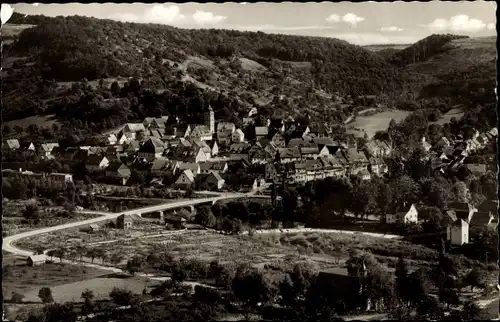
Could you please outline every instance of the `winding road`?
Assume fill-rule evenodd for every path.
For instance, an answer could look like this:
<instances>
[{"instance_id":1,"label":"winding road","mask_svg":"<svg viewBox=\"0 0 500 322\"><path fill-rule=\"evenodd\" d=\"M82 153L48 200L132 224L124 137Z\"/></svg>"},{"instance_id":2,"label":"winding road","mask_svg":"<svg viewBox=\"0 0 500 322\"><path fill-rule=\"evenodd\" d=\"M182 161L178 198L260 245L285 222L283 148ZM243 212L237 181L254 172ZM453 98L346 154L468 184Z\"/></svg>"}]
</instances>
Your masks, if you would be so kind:
<instances>
[{"instance_id":1,"label":"winding road","mask_svg":"<svg viewBox=\"0 0 500 322\"><path fill-rule=\"evenodd\" d=\"M215 197L186 200L170 203L166 203L138 208L117 213L90 211L82 211L82 213L96 214L102 216L95 218L49 227L37 229L6 237L3 238L2 250L21 256L29 256L33 255L33 251L23 250L18 248L13 245L16 241L25 238L47 233L96 223L115 219L123 214L129 215L173 209L183 207L193 206L205 203L216 202L222 200L250 197L263 198L270 198L266 196L255 195L255 191L248 193L229 193L219 194Z\"/></svg>"}]
</instances>

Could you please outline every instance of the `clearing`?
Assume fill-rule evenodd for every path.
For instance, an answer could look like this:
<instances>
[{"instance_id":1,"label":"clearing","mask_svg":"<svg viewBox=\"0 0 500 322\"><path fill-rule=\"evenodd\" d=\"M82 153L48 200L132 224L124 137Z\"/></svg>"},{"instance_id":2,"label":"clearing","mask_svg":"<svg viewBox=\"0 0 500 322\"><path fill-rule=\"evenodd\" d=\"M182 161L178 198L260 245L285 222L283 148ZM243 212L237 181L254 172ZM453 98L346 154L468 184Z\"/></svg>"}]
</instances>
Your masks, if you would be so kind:
<instances>
[{"instance_id":1,"label":"clearing","mask_svg":"<svg viewBox=\"0 0 500 322\"><path fill-rule=\"evenodd\" d=\"M450 123L452 118L455 118L457 121L461 119L464 115L464 111L460 108L453 108L453 109L449 111L441 117L438 121L434 122L431 122L431 124L436 124L443 125L447 123Z\"/></svg>"},{"instance_id":2,"label":"clearing","mask_svg":"<svg viewBox=\"0 0 500 322\"><path fill-rule=\"evenodd\" d=\"M356 117L355 121L349 124L347 132L355 135L359 137L363 137L366 132L369 138L372 138L377 131L386 131L392 118L397 122L401 121L408 116L411 112L407 111L397 110L388 110L373 115L367 116L360 116Z\"/></svg>"},{"instance_id":3,"label":"clearing","mask_svg":"<svg viewBox=\"0 0 500 322\"><path fill-rule=\"evenodd\" d=\"M241 68L246 71L256 72L263 71L267 70L267 68L259 63L253 60L251 60L247 58L239 58L241 64Z\"/></svg>"},{"instance_id":4,"label":"clearing","mask_svg":"<svg viewBox=\"0 0 500 322\"><path fill-rule=\"evenodd\" d=\"M54 124L58 124L58 120L55 118L55 114L50 114L52 115L38 116L32 116L20 119L8 121L4 122L4 126L8 126L13 129L14 127L18 126L24 129L28 127L33 124L38 126L40 128L45 127L49 128L53 126Z\"/></svg>"}]
</instances>

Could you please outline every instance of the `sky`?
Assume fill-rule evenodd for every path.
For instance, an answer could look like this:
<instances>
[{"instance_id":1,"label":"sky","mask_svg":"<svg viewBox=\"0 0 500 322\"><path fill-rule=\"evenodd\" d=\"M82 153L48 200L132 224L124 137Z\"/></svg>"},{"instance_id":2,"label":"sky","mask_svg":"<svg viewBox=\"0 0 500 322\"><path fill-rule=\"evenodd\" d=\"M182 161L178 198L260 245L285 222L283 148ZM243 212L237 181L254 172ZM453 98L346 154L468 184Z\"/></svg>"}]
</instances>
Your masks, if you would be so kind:
<instances>
[{"instance_id":1,"label":"sky","mask_svg":"<svg viewBox=\"0 0 500 322\"><path fill-rule=\"evenodd\" d=\"M452 33L475 37L496 35L496 3L492 1L454 2L434 1L432 2L367 2L359 3L345 2L335 3L293 3L289 2L275 3L233 3L172 3L144 4L139 3L125 4L79 4L75 3L61 4L13 4L14 11L25 14L40 14L48 16L60 16L77 15L131 22L164 24L182 28L207 28L228 29L297 35L339 38L357 45L386 44L406 44L413 43L434 33Z\"/></svg>"}]
</instances>

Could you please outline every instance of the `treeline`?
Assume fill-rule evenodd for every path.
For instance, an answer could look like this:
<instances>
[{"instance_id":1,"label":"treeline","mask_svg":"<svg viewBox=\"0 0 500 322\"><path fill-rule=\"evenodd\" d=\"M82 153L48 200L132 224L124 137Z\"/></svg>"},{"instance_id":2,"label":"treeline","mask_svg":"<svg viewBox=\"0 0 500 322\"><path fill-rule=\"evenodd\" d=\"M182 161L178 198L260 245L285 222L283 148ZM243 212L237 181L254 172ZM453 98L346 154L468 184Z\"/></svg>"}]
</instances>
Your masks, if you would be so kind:
<instances>
[{"instance_id":1,"label":"treeline","mask_svg":"<svg viewBox=\"0 0 500 322\"><path fill-rule=\"evenodd\" d=\"M400 87L401 80L399 73L382 58L362 48L337 39L292 36L225 30L184 30L165 26L127 23L74 16L46 19L29 16L25 18L16 17L15 23L33 23L38 22L38 26L26 30L21 33L20 41L14 45L12 49L25 52L39 48L38 58L52 58L46 62L46 75L59 79L79 81L82 77L82 72L87 70L85 78L94 79L107 74L111 76L125 75L126 68L131 67L145 74L152 67L150 63L166 57L165 52L176 53L182 50L186 54L204 55L225 58L235 55L243 55L249 57L258 57L288 61L305 61L314 62L315 69L313 75L314 79L323 87L339 91L352 90L365 94L373 94L388 86ZM146 49L142 54L137 51L138 48ZM35 46L26 46L32 42ZM143 56L150 59L144 61Z\"/></svg>"}]
</instances>

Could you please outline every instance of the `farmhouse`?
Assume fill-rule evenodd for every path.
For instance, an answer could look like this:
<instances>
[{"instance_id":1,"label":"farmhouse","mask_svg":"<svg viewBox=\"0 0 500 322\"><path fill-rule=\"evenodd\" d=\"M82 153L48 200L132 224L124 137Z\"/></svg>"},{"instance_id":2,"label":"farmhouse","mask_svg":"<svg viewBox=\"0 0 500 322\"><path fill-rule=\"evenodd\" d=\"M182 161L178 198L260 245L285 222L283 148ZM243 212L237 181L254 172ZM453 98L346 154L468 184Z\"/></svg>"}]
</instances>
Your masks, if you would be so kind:
<instances>
[{"instance_id":1,"label":"farmhouse","mask_svg":"<svg viewBox=\"0 0 500 322\"><path fill-rule=\"evenodd\" d=\"M33 267L42 265L46 263L47 259L46 255L32 255L27 258L27 265Z\"/></svg>"},{"instance_id":2,"label":"farmhouse","mask_svg":"<svg viewBox=\"0 0 500 322\"><path fill-rule=\"evenodd\" d=\"M179 188L180 189L187 189L191 187L195 182L195 176L194 176L192 171L188 169L184 170L178 178L175 183L175 186Z\"/></svg>"},{"instance_id":3,"label":"farmhouse","mask_svg":"<svg viewBox=\"0 0 500 322\"><path fill-rule=\"evenodd\" d=\"M123 214L117 218L117 225L116 223L117 228L123 229L127 229L132 228L133 222L132 216Z\"/></svg>"},{"instance_id":4,"label":"farmhouse","mask_svg":"<svg viewBox=\"0 0 500 322\"><path fill-rule=\"evenodd\" d=\"M469 242L469 224L465 221L462 219L457 219L457 220L447 227L447 240L449 240L450 241L452 245L461 245L465 244Z\"/></svg>"},{"instance_id":5,"label":"farmhouse","mask_svg":"<svg viewBox=\"0 0 500 322\"><path fill-rule=\"evenodd\" d=\"M10 140L6 140L6 144L9 149L12 150L16 150L20 148L20 144L18 140L16 139L8 139Z\"/></svg>"},{"instance_id":6,"label":"farmhouse","mask_svg":"<svg viewBox=\"0 0 500 322\"><path fill-rule=\"evenodd\" d=\"M410 204L412 205L405 206L401 211L399 211L395 214L387 214L386 217L386 223L390 224L399 223L408 224L413 223L417 223L418 221L418 212L414 204Z\"/></svg>"}]
</instances>

